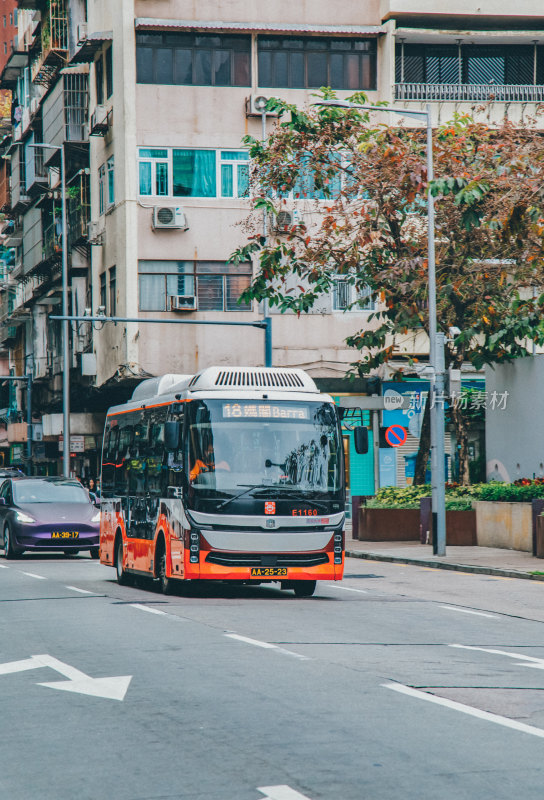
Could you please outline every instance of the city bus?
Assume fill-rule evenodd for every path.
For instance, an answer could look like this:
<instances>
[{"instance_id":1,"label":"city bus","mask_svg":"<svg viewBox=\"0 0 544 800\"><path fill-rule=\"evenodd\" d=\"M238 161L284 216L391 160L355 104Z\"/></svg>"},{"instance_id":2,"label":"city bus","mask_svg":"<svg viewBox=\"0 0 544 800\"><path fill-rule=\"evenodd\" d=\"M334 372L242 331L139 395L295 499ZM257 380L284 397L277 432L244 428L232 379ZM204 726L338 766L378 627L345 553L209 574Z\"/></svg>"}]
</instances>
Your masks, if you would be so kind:
<instances>
[{"instance_id":1,"label":"city bus","mask_svg":"<svg viewBox=\"0 0 544 800\"><path fill-rule=\"evenodd\" d=\"M108 410L102 452L100 562L115 568L119 584L127 584L137 576L152 577L166 595L181 581L216 581L255 584L279 582L282 589L291 589L299 598L313 595L318 580L342 580L344 565L345 481L340 415L331 397L320 393L311 377L302 370L290 368L210 367L193 376L170 374L140 382L128 403Z\"/></svg>"}]
</instances>

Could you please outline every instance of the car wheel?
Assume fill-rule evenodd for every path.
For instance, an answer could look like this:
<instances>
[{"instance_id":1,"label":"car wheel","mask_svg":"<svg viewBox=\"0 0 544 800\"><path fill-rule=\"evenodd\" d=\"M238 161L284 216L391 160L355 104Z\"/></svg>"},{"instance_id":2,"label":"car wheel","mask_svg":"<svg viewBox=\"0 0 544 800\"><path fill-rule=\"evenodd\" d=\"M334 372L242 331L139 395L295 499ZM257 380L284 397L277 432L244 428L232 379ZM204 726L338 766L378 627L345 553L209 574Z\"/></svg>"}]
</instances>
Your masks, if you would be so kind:
<instances>
[{"instance_id":1,"label":"car wheel","mask_svg":"<svg viewBox=\"0 0 544 800\"><path fill-rule=\"evenodd\" d=\"M92 547L90 550L90 554L91 558L96 560L97 559L99 558L99 547Z\"/></svg>"},{"instance_id":2,"label":"car wheel","mask_svg":"<svg viewBox=\"0 0 544 800\"><path fill-rule=\"evenodd\" d=\"M120 535L117 541L116 560L116 565L117 581L119 585L129 585L131 581L131 578L123 568L123 545L122 538Z\"/></svg>"},{"instance_id":3,"label":"car wheel","mask_svg":"<svg viewBox=\"0 0 544 800\"><path fill-rule=\"evenodd\" d=\"M159 560L159 572L158 577L160 589L164 595L172 594L174 587L174 581L166 576L166 554L164 546L163 546L160 553Z\"/></svg>"},{"instance_id":4,"label":"car wheel","mask_svg":"<svg viewBox=\"0 0 544 800\"><path fill-rule=\"evenodd\" d=\"M7 523L4 527L3 541L4 547L4 554L6 559L13 559L17 557L20 553L13 547L11 530Z\"/></svg>"},{"instance_id":5,"label":"car wheel","mask_svg":"<svg viewBox=\"0 0 544 800\"><path fill-rule=\"evenodd\" d=\"M306 580L302 581L294 581L294 590L295 596L300 597L309 597L313 595L316 587L316 581L309 581Z\"/></svg>"}]
</instances>

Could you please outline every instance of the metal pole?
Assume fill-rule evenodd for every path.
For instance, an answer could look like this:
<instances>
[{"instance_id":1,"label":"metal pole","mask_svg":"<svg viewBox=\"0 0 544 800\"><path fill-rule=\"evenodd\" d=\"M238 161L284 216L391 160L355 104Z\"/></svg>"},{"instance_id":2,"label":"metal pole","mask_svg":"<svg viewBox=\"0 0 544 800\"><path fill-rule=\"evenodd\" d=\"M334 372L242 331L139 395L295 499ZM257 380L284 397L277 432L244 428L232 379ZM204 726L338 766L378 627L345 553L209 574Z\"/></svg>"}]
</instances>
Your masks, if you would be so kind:
<instances>
[{"instance_id":1,"label":"metal pole","mask_svg":"<svg viewBox=\"0 0 544 800\"><path fill-rule=\"evenodd\" d=\"M60 147L61 169L61 197L62 219L62 309L64 318L62 322L63 366L63 474L66 478L70 476L70 353L68 310L68 274L67 251L68 247L67 238L65 164L64 143Z\"/></svg>"},{"instance_id":2,"label":"metal pole","mask_svg":"<svg viewBox=\"0 0 544 800\"><path fill-rule=\"evenodd\" d=\"M379 416L380 412L376 410L372 411L373 453L374 477L374 488L376 494L380 487L379 464Z\"/></svg>"},{"instance_id":3,"label":"metal pole","mask_svg":"<svg viewBox=\"0 0 544 800\"><path fill-rule=\"evenodd\" d=\"M265 334L265 345L264 362L266 367L271 367L273 359L272 346L272 320L269 314L269 310L267 298L263 299L263 316L266 323ZM261 111L262 135L262 144L266 144L267 137L266 132L266 107ZM267 214L266 209L263 209L263 228L262 233L265 245L267 236Z\"/></svg>"},{"instance_id":4,"label":"metal pole","mask_svg":"<svg viewBox=\"0 0 544 800\"><path fill-rule=\"evenodd\" d=\"M434 199L430 189L430 185L434 177L431 106L427 104L427 167L428 189L427 193L428 205L428 274L429 296L428 304L429 316L429 330L430 362L433 369L430 382L430 391L428 400L431 404L431 459L432 481L433 545L435 554L442 556L446 554L445 502L444 443L444 338L437 330L435 237Z\"/></svg>"},{"instance_id":5,"label":"metal pole","mask_svg":"<svg viewBox=\"0 0 544 800\"><path fill-rule=\"evenodd\" d=\"M31 476L33 474L32 463L32 379L33 377L30 371L27 375L27 450L28 472Z\"/></svg>"}]
</instances>

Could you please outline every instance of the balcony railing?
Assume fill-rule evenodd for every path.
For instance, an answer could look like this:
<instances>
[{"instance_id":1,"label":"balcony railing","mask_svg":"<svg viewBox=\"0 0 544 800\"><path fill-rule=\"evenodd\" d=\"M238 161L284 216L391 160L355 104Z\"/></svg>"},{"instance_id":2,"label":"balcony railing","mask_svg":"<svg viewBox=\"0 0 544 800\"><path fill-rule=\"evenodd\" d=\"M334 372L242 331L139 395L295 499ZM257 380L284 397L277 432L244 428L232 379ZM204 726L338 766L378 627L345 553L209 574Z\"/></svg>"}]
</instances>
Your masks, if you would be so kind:
<instances>
[{"instance_id":1,"label":"balcony railing","mask_svg":"<svg viewBox=\"0 0 544 800\"><path fill-rule=\"evenodd\" d=\"M449 83L432 84L424 83L405 83L396 83L395 90L395 99L404 101L449 102L500 102L539 103L544 101L544 85L531 85L471 84Z\"/></svg>"},{"instance_id":2,"label":"balcony railing","mask_svg":"<svg viewBox=\"0 0 544 800\"><path fill-rule=\"evenodd\" d=\"M41 33L41 50L31 66L32 80L36 83L49 85L61 64L66 61L69 44L68 37L68 18L66 0L49 0L42 14Z\"/></svg>"},{"instance_id":3,"label":"balcony railing","mask_svg":"<svg viewBox=\"0 0 544 800\"><path fill-rule=\"evenodd\" d=\"M56 219L43 229L43 236L42 251L44 260L60 260L62 252L62 234L60 226L60 220Z\"/></svg>"}]
</instances>

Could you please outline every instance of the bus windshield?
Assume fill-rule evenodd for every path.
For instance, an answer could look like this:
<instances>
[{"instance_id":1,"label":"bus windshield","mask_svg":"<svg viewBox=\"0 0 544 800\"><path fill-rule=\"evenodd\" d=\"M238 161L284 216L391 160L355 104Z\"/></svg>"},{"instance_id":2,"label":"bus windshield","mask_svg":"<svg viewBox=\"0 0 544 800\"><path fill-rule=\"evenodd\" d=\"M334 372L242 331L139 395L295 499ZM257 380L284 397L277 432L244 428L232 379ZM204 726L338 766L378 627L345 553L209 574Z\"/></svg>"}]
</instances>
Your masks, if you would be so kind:
<instances>
[{"instance_id":1,"label":"bus windshield","mask_svg":"<svg viewBox=\"0 0 544 800\"><path fill-rule=\"evenodd\" d=\"M341 490L341 465L343 456L338 422L333 405L324 402L207 399L189 403L188 447L189 485L199 497L232 498L247 489L276 488L279 495L288 489L306 497L319 496L327 498Z\"/></svg>"}]
</instances>

